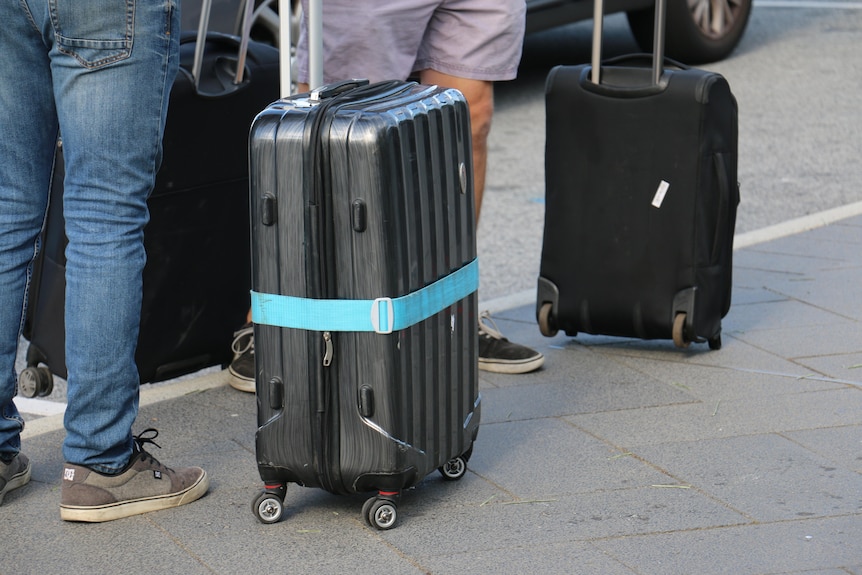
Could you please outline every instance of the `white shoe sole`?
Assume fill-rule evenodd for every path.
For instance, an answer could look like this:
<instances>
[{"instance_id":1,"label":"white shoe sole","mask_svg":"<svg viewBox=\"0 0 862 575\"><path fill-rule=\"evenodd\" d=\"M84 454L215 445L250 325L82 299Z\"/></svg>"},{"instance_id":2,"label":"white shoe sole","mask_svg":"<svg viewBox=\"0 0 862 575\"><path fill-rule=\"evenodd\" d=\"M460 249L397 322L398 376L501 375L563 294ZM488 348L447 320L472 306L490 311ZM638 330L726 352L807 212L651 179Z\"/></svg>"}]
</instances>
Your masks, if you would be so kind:
<instances>
[{"instance_id":1,"label":"white shoe sole","mask_svg":"<svg viewBox=\"0 0 862 575\"><path fill-rule=\"evenodd\" d=\"M122 501L107 505L86 507L82 506L61 506L60 513L61 519L66 521L89 522L103 522L159 510L168 509L190 503L200 498L209 490L209 477L204 471L196 483L183 491L155 497Z\"/></svg>"},{"instance_id":2,"label":"white shoe sole","mask_svg":"<svg viewBox=\"0 0 862 575\"><path fill-rule=\"evenodd\" d=\"M522 374L531 372L540 368L544 363L544 356L540 356L526 360L518 361L510 361L486 360L480 357L478 361L478 366L480 370L488 372L510 374Z\"/></svg>"},{"instance_id":3,"label":"white shoe sole","mask_svg":"<svg viewBox=\"0 0 862 575\"><path fill-rule=\"evenodd\" d=\"M232 366L228 366L229 381L229 385L235 389L245 392L254 393L256 392L256 384L254 379L250 379L242 376L235 371Z\"/></svg>"}]
</instances>

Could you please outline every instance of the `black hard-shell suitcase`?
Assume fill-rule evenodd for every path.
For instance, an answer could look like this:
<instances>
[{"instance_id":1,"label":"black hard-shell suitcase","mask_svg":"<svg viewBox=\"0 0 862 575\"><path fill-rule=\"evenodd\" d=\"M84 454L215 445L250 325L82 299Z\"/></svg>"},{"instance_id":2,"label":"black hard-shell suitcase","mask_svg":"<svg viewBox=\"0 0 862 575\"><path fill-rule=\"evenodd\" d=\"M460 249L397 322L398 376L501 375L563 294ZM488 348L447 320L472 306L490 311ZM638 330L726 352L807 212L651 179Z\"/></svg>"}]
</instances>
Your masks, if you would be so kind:
<instances>
[{"instance_id":1,"label":"black hard-shell suitcase","mask_svg":"<svg viewBox=\"0 0 862 575\"><path fill-rule=\"evenodd\" d=\"M143 275L143 297L140 332L136 360L142 382L165 380L209 366L230 363L233 331L245 322L249 306L250 260L248 201L248 129L256 113L279 96L279 54L274 47L250 41L244 56L239 37L203 31L207 39L197 76L193 76L197 35L191 32L182 34L180 53L181 68L172 87L164 139L163 161L149 200L150 220L144 232L147 263ZM34 275L25 328L28 366L19 376L22 395L47 395L52 389L52 373L66 378L64 339L65 238L62 212L63 166L60 145L52 185L50 206L42 239L42 249L34 265ZM237 60L244 59L243 76L237 84Z\"/></svg>"},{"instance_id":2,"label":"black hard-shell suitcase","mask_svg":"<svg viewBox=\"0 0 862 575\"><path fill-rule=\"evenodd\" d=\"M363 516L372 527L386 530L395 524L397 495L438 468L445 478L458 479L464 474L480 420L476 339L478 282L469 118L466 102L458 91L396 81L368 86L352 82L276 101L256 118L250 136L253 295L258 413L257 462L265 488L252 507L261 522L276 522L281 517L287 482L321 488L336 494L377 491L364 505Z\"/></svg>"},{"instance_id":3,"label":"black hard-shell suitcase","mask_svg":"<svg viewBox=\"0 0 862 575\"><path fill-rule=\"evenodd\" d=\"M672 339L679 348L707 340L711 349L721 348L721 321L730 308L733 234L739 194L737 180L737 104L726 80L718 74L673 64L664 70L662 53L663 1L657 7L656 53L600 63L601 5L597 9L592 65L555 67L546 83L546 211L536 312L541 333L551 337L561 329L571 336L579 332L650 339Z\"/></svg>"}]
</instances>

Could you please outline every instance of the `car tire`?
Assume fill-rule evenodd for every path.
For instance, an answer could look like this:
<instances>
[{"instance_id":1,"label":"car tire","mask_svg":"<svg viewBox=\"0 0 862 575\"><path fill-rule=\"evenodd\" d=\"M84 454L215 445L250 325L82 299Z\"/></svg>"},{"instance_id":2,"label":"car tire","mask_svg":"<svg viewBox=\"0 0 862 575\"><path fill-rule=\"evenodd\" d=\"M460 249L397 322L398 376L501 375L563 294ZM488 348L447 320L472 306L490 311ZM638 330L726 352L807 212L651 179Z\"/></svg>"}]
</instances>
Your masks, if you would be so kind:
<instances>
[{"instance_id":1,"label":"car tire","mask_svg":"<svg viewBox=\"0 0 862 575\"><path fill-rule=\"evenodd\" d=\"M686 64L700 64L718 61L727 57L736 47L747 25L752 7L752 0L667 0L665 47L666 56ZM653 47L654 25L654 7L628 12L627 16L630 28L641 49L651 52ZM715 19L708 13L712 4L717 4L722 7L726 21L715 31L709 31Z\"/></svg>"}]
</instances>

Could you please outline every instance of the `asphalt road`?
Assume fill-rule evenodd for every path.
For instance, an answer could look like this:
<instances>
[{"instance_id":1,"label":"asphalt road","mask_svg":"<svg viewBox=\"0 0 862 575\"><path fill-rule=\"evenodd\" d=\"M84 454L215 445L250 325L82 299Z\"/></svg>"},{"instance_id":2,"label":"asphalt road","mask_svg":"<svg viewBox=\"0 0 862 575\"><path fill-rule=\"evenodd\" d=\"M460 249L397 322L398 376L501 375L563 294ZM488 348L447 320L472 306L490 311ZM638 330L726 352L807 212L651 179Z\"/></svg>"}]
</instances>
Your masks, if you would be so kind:
<instances>
[{"instance_id":1,"label":"asphalt road","mask_svg":"<svg viewBox=\"0 0 862 575\"><path fill-rule=\"evenodd\" d=\"M756 2L747 30L736 52L729 59L704 67L726 76L739 103L739 177L741 194L736 233L744 233L831 208L862 201L862 170L859 159L862 148L862 56L862 2ZM544 80L553 65L589 62L592 22L583 22L527 37L518 80L497 85L495 122L492 131L486 194L479 229L479 247L481 274L480 300L491 300L534 289L539 268L544 211ZM605 18L604 56L609 57L638 50L623 14Z\"/></svg>"}]
</instances>

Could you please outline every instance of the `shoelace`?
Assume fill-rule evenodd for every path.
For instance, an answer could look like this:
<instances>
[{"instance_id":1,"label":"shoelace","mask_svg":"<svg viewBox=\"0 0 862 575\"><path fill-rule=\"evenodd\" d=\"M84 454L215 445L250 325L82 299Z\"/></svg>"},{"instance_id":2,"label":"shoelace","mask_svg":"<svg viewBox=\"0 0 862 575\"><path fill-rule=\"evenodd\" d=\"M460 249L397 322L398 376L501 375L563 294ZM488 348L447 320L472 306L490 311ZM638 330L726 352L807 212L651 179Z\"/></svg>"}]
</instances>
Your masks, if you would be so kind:
<instances>
[{"instance_id":1,"label":"shoelace","mask_svg":"<svg viewBox=\"0 0 862 575\"><path fill-rule=\"evenodd\" d=\"M134 437L137 446L140 451L144 451L143 447L145 443L146 444L152 444L159 448L162 448L155 441L159 434L158 430L152 428L148 428L143 431Z\"/></svg>"},{"instance_id":2,"label":"shoelace","mask_svg":"<svg viewBox=\"0 0 862 575\"><path fill-rule=\"evenodd\" d=\"M505 340L505 338L498 329L489 311L485 310L480 313L479 320L479 336L483 335L496 340Z\"/></svg>"},{"instance_id":3,"label":"shoelace","mask_svg":"<svg viewBox=\"0 0 862 575\"><path fill-rule=\"evenodd\" d=\"M137 451L142 454L144 461L148 458L154 463L166 469L169 469L158 461L155 457L144 449L144 444L152 444L159 448L162 447L155 442L155 439L159 434L158 430L151 428L147 428L133 438L134 439Z\"/></svg>"},{"instance_id":4,"label":"shoelace","mask_svg":"<svg viewBox=\"0 0 862 575\"><path fill-rule=\"evenodd\" d=\"M231 346L232 350L236 355L237 357L249 351L253 354L254 352L254 345L253 326L249 326L241 329L234 333L234 339ZM241 345L241 341L245 336L249 336L244 345Z\"/></svg>"}]
</instances>

